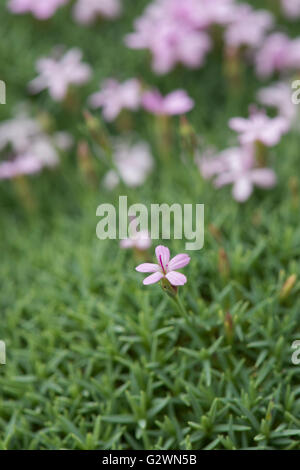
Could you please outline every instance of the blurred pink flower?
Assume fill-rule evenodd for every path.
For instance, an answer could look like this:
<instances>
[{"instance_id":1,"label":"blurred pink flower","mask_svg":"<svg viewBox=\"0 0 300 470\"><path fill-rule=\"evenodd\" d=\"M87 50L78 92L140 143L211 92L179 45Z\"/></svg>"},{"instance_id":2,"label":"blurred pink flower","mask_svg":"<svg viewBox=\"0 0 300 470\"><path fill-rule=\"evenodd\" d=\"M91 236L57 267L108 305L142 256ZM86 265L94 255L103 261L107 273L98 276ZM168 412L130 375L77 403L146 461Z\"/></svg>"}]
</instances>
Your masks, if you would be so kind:
<instances>
[{"instance_id":1,"label":"blurred pink flower","mask_svg":"<svg viewBox=\"0 0 300 470\"><path fill-rule=\"evenodd\" d=\"M291 98L291 87L288 83L282 82L278 82L271 85L260 90L259 91L257 96L260 103L266 106L274 107L278 110L279 114L290 121L294 120L297 114L297 105L293 104Z\"/></svg>"},{"instance_id":2,"label":"blurred pink flower","mask_svg":"<svg viewBox=\"0 0 300 470\"><path fill-rule=\"evenodd\" d=\"M237 6L231 23L229 24L225 33L225 40L228 46L238 48L242 46L258 47L261 44L268 29L272 27L274 21L272 14L264 10L254 10L246 4L239 6Z\"/></svg>"},{"instance_id":3,"label":"blurred pink flower","mask_svg":"<svg viewBox=\"0 0 300 470\"><path fill-rule=\"evenodd\" d=\"M147 48L152 52L153 60L153 68L156 73L161 74L167 73L178 63L182 63L188 67L194 68L203 65L206 53L211 49L211 41L209 35L204 31L196 29L194 22L198 11L200 11L199 6L196 1L190 0L184 3L173 0L158 0L147 7L142 17L138 18L135 22L135 32L126 36L125 41L128 47L139 49Z\"/></svg>"},{"instance_id":4,"label":"blurred pink flower","mask_svg":"<svg viewBox=\"0 0 300 470\"><path fill-rule=\"evenodd\" d=\"M150 112L154 114L163 115L174 115L183 114L191 110L194 106L194 102L188 95L184 90L176 90L168 94L164 97L160 94L158 90L152 90L144 93L142 97L142 104L145 109Z\"/></svg>"},{"instance_id":5,"label":"blurred pink flower","mask_svg":"<svg viewBox=\"0 0 300 470\"><path fill-rule=\"evenodd\" d=\"M66 96L70 85L81 85L87 82L90 78L92 74L91 67L81 61L82 57L82 53L78 48L73 48L58 59L52 57L39 59L37 62L37 69L40 75L29 83L29 90L33 93L38 93L44 89L48 89L50 95L54 100L59 101L63 100Z\"/></svg>"},{"instance_id":6,"label":"blurred pink flower","mask_svg":"<svg viewBox=\"0 0 300 470\"><path fill-rule=\"evenodd\" d=\"M8 8L15 14L20 14L30 12L38 19L43 20L50 18L56 11L59 7L67 3L70 0L10 0L8 4Z\"/></svg>"},{"instance_id":7,"label":"blurred pink flower","mask_svg":"<svg viewBox=\"0 0 300 470\"><path fill-rule=\"evenodd\" d=\"M98 17L103 17L111 19L118 17L121 12L121 7L120 0L77 0L77 3L75 4L73 12L75 20L79 23L84 24L90 24L94 22Z\"/></svg>"},{"instance_id":8,"label":"blurred pink flower","mask_svg":"<svg viewBox=\"0 0 300 470\"><path fill-rule=\"evenodd\" d=\"M290 127L290 122L285 118L281 116L272 119L268 117L264 111L257 111L252 113L248 119L238 117L230 119L229 123L229 127L240 134L239 139L242 144L249 144L257 142L260 142L269 147L278 144L283 134L287 133Z\"/></svg>"},{"instance_id":9,"label":"blurred pink flower","mask_svg":"<svg viewBox=\"0 0 300 470\"><path fill-rule=\"evenodd\" d=\"M292 70L300 70L300 38L292 39L282 33L274 33L267 37L261 48L258 51L255 58L257 75L263 78L267 78L276 72L286 72Z\"/></svg>"},{"instance_id":10,"label":"blurred pink flower","mask_svg":"<svg viewBox=\"0 0 300 470\"><path fill-rule=\"evenodd\" d=\"M93 108L103 107L103 116L108 121L114 120L119 114L123 108L135 111L139 108L141 97L141 87L140 82L136 79L130 79L120 84L116 79L107 79L104 83L100 91L91 95L90 100L89 98L90 104Z\"/></svg>"},{"instance_id":11,"label":"blurred pink flower","mask_svg":"<svg viewBox=\"0 0 300 470\"><path fill-rule=\"evenodd\" d=\"M144 273L154 273L144 279L142 284L147 285L155 283L159 281L163 278L165 278L169 281L171 285L176 286L184 285L187 281L186 276L181 273L179 273L175 270L185 267L190 261L190 257L185 254L179 254L170 260L170 253L168 248L161 245L156 247L155 251L158 264L148 263L143 263L136 267L136 271Z\"/></svg>"},{"instance_id":12,"label":"blurred pink flower","mask_svg":"<svg viewBox=\"0 0 300 470\"><path fill-rule=\"evenodd\" d=\"M45 167L55 167L59 162L59 157L56 148L60 148L61 133L56 134L51 138L43 132L38 122L30 118L24 114L20 114L14 118L0 124L0 150L4 155L4 159L0 164L0 179L6 179L15 177L24 174L31 174L39 172Z\"/></svg>"},{"instance_id":13,"label":"blurred pink flower","mask_svg":"<svg viewBox=\"0 0 300 470\"><path fill-rule=\"evenodd\" d=\"M137 221L135 217L134 219L130 221L129 228L129 237L120 241L120 247L124 249L134 248L140 251L144 251L151 247L151 243L150 233L146 230L137 231Z\"/></svg>"},{"instance_id":14,"label":"blurred pink flower","mask_svg":"<svg viewBox=\"0 0 300 470\"><path fill-rule=\"evenodd\" d=\"M300 15L300 0L281 0L283 11L288 19L295 19L299 17Z\"/></svg>"},{"instance_id":15,"label":"blurred pink flower","mask_svg":"<svg viewBox=\"0 0 300 470\"><path fill-rule=\"evenodd\" d=\"M199 161L199 167L202 174L205 179L215 177L214 182L215 187L219 188L228 184L233 184L233 188L232 192L234 199L240 202L244 202L249 198L253 191L255 185L265 189L273 187L276 183L276 177L275 173L272 169L255 167L254 151L253 146L246 146L230 148L222 152L217 156L212 158L206 158Z\"/></svg>"},{"instance_id":16,"label":"blurred pink flower","mask_svg":"<svg viewBox=\"0 0 300 470\"><path fill-rule=\"evenodd\" d=\"M131 146L127 141L119 141L115 146L113 154L113 159L116 169L117 170L111 170L105 175L104 184L107 189L113 189L119 182L119 177L128 187L137 187L143 184L145 180L153 168L154 164L150 149L147 143L143 142L139 142Z\"/></svg>"}]
</instances>

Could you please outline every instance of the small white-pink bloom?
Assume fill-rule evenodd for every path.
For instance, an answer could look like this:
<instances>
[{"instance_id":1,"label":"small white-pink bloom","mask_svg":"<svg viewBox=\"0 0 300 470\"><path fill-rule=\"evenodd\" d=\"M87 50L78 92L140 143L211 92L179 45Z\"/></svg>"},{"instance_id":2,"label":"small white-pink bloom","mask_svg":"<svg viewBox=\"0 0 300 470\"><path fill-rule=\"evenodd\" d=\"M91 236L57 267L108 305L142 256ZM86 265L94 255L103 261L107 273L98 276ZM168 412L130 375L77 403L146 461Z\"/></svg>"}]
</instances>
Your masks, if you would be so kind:
<instances>
[{"instance_id":1,"label":"small white-pink bloom","mask_svg":"<svg viewBox=\"0 0 300 470\"><path fill-rule=\"evenodd\" d=\"M145 286L151 284L158 282L165 277L169 281L171 285L176 286L184 285L187 281L186 276L176 271L186 266L190 261L190 257L185 254L179 254L174 257L170 260L170 252L168 248L164 246L160 245L156 247L155 251L158 264L150 263L143 263L136 267L136 271L144 273L153 273L142 281Z\"/></svg>"},{"instance_id":2,"label":"small white-pink bloom","mask_svg":"<svg viewBox=\"0 0 300 470\"><path fill-rule=\"evenodd\" d=\"M274 118L269 118L264 111L256 112L252 113L248 119L238 117L230 119L228 126L239 134L239 139L242 144L249 144L257 142L261 142L268 147L271 147L278 144L284 134L287 133L290 128L290 124L289 120L281 116Z\"/></svg>"},{"instance_id":3,"label":"small white-pink bloom","mask_svg":"<svg viewBox=\"0 0 300 470\"><path fill-rule=\"evenodd\" d=\"M37 77L29 83L29 90L33 93L38 93L47 88L51 97L57 101L61 101L66 97L68 90L71 85L82 85L88 81L92 74L92 68L87 64L82 62L82 53L78 48L74 48L66 52L62 57L56 58L52 57L39 59L36 66L39 73L38 77Z\"/></svg>"},{"instance_id":4,"label":"small white-pink bloom","mask_svg":"<svg viewBox=\"0 0 300 470\"><path fill-rule=\"evenodd\" d=\"M92 107L97 108L101 107L103 110L103 117L108 121L113 121L123 109L127 109L135 111L139 108L141 99L141 85L139 81L133 78L121 83L114 79L107 79L100 90L92 95L89 100Z\"/></svg>"}]
</instances>

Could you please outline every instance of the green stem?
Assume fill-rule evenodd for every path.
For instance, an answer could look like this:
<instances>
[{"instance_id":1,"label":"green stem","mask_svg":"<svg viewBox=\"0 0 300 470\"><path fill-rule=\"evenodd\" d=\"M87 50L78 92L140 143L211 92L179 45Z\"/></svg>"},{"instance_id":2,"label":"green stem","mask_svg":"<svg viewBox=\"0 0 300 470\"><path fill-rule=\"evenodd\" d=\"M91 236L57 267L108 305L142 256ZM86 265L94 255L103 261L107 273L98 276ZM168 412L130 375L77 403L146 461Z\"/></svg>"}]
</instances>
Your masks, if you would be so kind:
<instances>
[{"instance_id":1,"label":"green stem","mask_svg":"<svg viewBox=\"0 0 300 470\"><path fill-rule=\"evenodd\" d=\"M177 295L173 297L173 301L174 301L180 314L184 316L182 317L188 318L189 316L189 315L186 309L182 303L178 295L177 293Z\"/></svg>"}]
</instances>

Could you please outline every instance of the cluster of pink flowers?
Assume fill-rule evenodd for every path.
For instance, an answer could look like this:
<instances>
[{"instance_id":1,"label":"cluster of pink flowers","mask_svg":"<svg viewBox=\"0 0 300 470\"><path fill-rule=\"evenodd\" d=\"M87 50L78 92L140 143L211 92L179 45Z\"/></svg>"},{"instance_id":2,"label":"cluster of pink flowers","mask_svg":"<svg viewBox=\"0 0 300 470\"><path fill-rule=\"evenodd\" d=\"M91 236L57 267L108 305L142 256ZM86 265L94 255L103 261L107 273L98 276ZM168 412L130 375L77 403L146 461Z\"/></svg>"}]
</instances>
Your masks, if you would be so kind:
<instances>
[{"instance_id":1,"label":"cluster of pink flowers","mask_svg":"<svg viewBox=\"0 0 300 470\"><path fill-rule=\"evenodd\" d=\"M154 166L154 162L149 145L144 142L139 142L133 145L131 145L128 141L120 140L122 141L117 141L114 147L113 160L116 170L110 170L106 175L104 179L104 186L108 189L114 189L119 182L120 178L128 187L136 187L142 185L153 168Z\"/></svg>"},{"instance_id":2,"label":"cluster of pink flowers","mask_svg":"<svg viewBox=\"0 0 300 470\"><path fill-rule=\"evenodd\" d=\"M288 120L292 125L297 115L298 106L292 102L291 97L291 84L284 82L277 82L267 87L263 88L258 92L257 96L258 100L262 105L274 108L277 110L279 116L281 116L287 120Z\"/></svg>"},{"instance_id":3,"label":"cluster of pink flowers","mask_svg":"<svg viewBox=\"0 0 300 470\"><path fill-rule=\"evenodd\" d=\"M169 72L178 62L192 68L201 66L204 62L205 56L212 46L212 41L210 31L212 25L216 24L225 27L225 41L228 46L238 48L245 45L254 48L259 47L268 31L273 25L273 16L269 12L262 10L255 10L247 4L241 4L233 0L180 0L155 0L145 11L143 15L135 21L135 32L126 36L125 41L128 47L139 49L149 49L153 57L153 68L156 73L161 74Z\"/></svg>"},{"instance_id":4,"label":"cluster of pink flowers","mask_svg":"<svg viewBox=\"0 0 300 470\"><path fill-rule=\"evenodd\" d=\"M40 20L44 20L50 18L56 11L59 7L67 3L69 0L9 0L8 7L13 13L17 14L30 13Z\"/></svg>"},{"instance_id":5,"label":"cluster of pink flowers","mask_svg":"<svg viewBox=\"0 0 300 470\"><path fill-rule=\"evenodd\" d=\"M194 106L194 102L187 94L184 90L176 90L168 94L164 97L160 94L158 90L150 90L143 92L141 84L138 80L133 78L121 83L114 79L109 79L105 81L99 92L94 93L90 98L90 105L94 108L102 107L103 111L103 116L106 121L113 121L123 109L135 111L141 106L146 110L154 114L161 115L176 115L183 114L191 110Z\"/></svg>"},{"instance_id":6,"label":"cluster of pink flowers","mask_svg":"<svg viewBox=\"0 0 300 470\"><path fill-rule=\"evenodd\" d=\"M36 66L40 75L30 82L29 89L32 93L38 93L44 89L48 89L50 95L54 100L59 101L63 100L66 96L69 88L72 85L81 85L87 82L90 78L92 74L92 70L90 66L82 62L82 53L78 48L74 48L66 52L63 56L55 57L50 57L39 59Z\"/></svg>"},{"instance_id":7,"label":"cluster of pink flowers","mask_svg":"<svg viewBox=\"0 0 300 470\"><path fill-rule=\"evenodd\" d=\"M4 159L0 164L0 179L10 179L22 175L40 172L45 167L55 167L59 162L59 155L57 149L62 147L69 146L71 142L68 135L63 133L56 134L51 138L43 132L38 122L23 114L21 114L12 119L4 122L0 126L0 151L4 154Z\"/></svg>"},{"instance_id":8,"label":"cluster of pink flowers","mask_svg":"<svg viewBox=\"0 0 300 470\"><path fill-rule=\"evenodd\" d=\"M239 202L244 202L249 198L253 191L254 185L265 189L273 187L276 183L277 178L274 171L269 168L262 167L256 158L256 154L257 144L269 147L277 145L284 134L290 129L291 123L290 119L282 115L270 119L264 111L259 111L254 107L248 119L238 117L230 119L229 126L238 133L240 146L227 149L214 157L197 157L197 162L202 175L206 179L214 178L214 184L217 189L228 184L233 184L232 195ZM261 95L262 98L269 98L265 90ZM275 102L271 100L272 104Z\"/></svg>"},{"instance_id":9,"label":"cluster of pink flowers","mask_svg":"<svg viewBox=\"0 0 300 470\"><path fill-rule=\"evenodd\" d=\"M121 5L120 0L77 0L73 10L74 19L79 23L84 24L90 24L96 20L99 16L111 19L118 17L121 12ZM67 4L70 0L9 0L8 7L12 13L19 14L30 13L38 19L41 20L45 20L53 16L57 9L63 5Z\"/></svg>"}]
</instances>

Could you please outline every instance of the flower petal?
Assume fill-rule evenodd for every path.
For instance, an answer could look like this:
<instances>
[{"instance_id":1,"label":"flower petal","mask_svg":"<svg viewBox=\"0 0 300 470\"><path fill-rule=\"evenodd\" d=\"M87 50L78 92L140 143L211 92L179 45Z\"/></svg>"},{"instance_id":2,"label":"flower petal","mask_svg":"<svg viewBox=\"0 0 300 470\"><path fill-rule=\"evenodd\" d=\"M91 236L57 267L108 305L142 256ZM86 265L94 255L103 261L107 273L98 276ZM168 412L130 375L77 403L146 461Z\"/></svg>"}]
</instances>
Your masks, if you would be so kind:
<instances>
[{"instance_id":1,"label":"flower petal","mask_svg":"<svg viewBox=\"0 0 300 470\"><path fill-rule=\"evenodd\" d=\"M175 271L170 271L166 276L166 277L172 285L176 286L183 285L187 282L187 278L181 273L179 273Z\"/></svg>"},{"instance_id":2,"label":"flower petal","mask_svg":"<svg viewBox=\"0 0 300 470\"><path fill-rule=\"evenodd\" d=\"M236 201L240 202L244 202L249 198L252 193L253 189L253 185L250 179L245 177L243 177L236 181L233 187L233 196Z\"/></svg>"},{"instance_id":3,"label":"flower petal","mask_svg":"<svg viewBox=\"0 0 300 470\"><path fill-rule=\"evenodd\" d=\"M170 253L168 248L164 246L160 245L156 247L155 251L156 255L159 265L163 264L162 268L165 269L169 261L170 257Z\"/></svg>"},{"instance_id":4,"label":"flower petal","mask_svg":"<svg viewBox=\"0 0 300 470\"><path fill-rule=\"evenodd\" d=\"M160 272L156 272L147 277L143 280L143 284L146 285L152 284L157 282L161 279L163 278L163 274Z\"/></svg>"},{"instance_id":5,"label":"flower petal","mask_svg":"<svg viewBox=\"0 0 300 470\"><path fill-rule=\"evenodd\" d=\"M160 271L160 266L156 264L152 263L143 263L139 265L135 268L137 270L135 271L147 273L152 273Z\"/></svg>"},{"instance_id":6,"label":"flower petal","mask_svg":"<svg viewBox=\"0 0 300 470\"><path fill-rule=\"evenodd\" d=\"M171 271L179 269L185 267L190 261L190 257L186 254L179 254L172 258L168 264L168 271Z\"/></svg>"}]
</instances>

